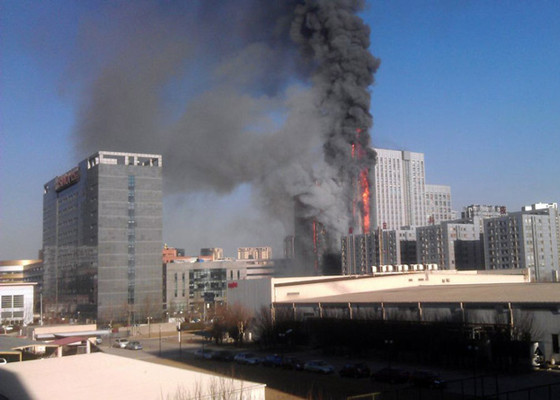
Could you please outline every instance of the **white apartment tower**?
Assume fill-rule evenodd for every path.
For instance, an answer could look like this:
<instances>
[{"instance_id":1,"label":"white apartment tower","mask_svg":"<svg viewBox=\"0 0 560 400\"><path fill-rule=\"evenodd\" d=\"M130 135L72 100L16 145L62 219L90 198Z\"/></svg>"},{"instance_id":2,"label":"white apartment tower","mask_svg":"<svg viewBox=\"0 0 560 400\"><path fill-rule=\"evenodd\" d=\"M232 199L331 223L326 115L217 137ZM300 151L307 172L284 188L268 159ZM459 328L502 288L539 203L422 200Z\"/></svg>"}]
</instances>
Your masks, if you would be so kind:
<instances>
[{"instance_id":1,"label":"white apartment tower","mask_svg":"<svg viewBox=\"0 0 560 400\"><path fill-rule=\"evenodd\" d=\"M377 161L374 169L373 180L373 227L383 229L399 229L404 226L422 226L426 224L425 178L424 154L406 151L382 149L375 148L377 155Z\"/></svg>"}]
</instances>

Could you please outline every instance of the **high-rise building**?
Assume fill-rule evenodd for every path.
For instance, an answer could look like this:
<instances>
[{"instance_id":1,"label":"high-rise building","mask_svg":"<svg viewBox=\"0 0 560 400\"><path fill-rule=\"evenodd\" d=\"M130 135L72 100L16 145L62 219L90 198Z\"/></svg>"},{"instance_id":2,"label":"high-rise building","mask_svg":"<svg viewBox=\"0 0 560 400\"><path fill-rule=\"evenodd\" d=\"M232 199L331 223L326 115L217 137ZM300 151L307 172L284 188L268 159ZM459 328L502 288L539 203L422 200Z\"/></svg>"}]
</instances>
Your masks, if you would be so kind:
<instances>
[{"instance_id":1,"label":"high-rise building","mask_svg":"<svg viewBox=\"0 0 560 400\"><path fill-rule=\"evenodd\" d=\"M439 185L425 184L426 202L426 212L427 218L426 225L436 225L443 221L447 221L453 219L453 215L451 207L451 187L446 185Z\"/></svg>"},{"instance_id":2,"label":"high-rise building","mask_svg":"<svg viewBox=\"0 0 560 400\"><path fill-rule=\"evenodd\" d=\"M463 219L472 219L476 217L486 218L490 218L499 217L507 214L507 210L506 206L488 205L470 205L464 208L461 214Z\"/></svg>"},{"instance_id":3,"label":"high-rise building","mask_svg":"<svg viewBox=\"0 0 560 400\"><path fill-rule=\"evenodd\" d=\"M436 263L441 269L460 270L466 270L483 269L484 262L483 257L482 242L480 236L480 229L478 223L474 223L466 220L458 220L456 221L445 221L437 225L424 226L416 228L417 262L421 264L425 264Z\"/></svg>"},{"instance_id":4,"label":"high-rise building","mask_svg":"<svg viewBox=\"0 0 560 400\"><path fill-rule=\"evenodd\" d=\"M224 258L223 248L202 248L200 251L200 258L204 260L210 261L223 260Z\"/></svg>"},{"instance_id":5,"label":"high-rise building","mask_svg":"<svg viewBox=\"0 0 560 400\"><path fill-rule=\"evenodd\" d=\"M556 203L548 204L541 204L525 207L519 212L515 212L499 217L484 220L484 244L486 269L504 269L529 268L535 280L540 281L557 280L559 268L559 246L558 241L559 237L558 209Z\"/></svg>"},{"instance_id":6,"label":"high-rise building","mask_svg":"<svg viewBox=\"0 0 560 400\"><path fill-rule=\"evenodd\" d=\"M378 245L376 235L375 233L369 233L356 235L352 234L341 238L341 260L342 274L348 275L363 274L367 274L372 273L372 266L376 265L378 258L376 253L378 252Z\"/></svg>"},{"instance_id":7,"label":"high-rise building","mask_svg":"<svg viewBox=\"0 0 560 400\"><path fill-rule=\"evenodd\" d=\"M396 265L408 263L416 263L416 238L414 229L404 230L385 230L377 229L376 231L365 234L354 235L354 234L342 237L341 242L341 262L342 274L370 274L383 265Z\"/></svg>"},{"instance_id":8,"label":"high-rise building","mask_svg":"<svg viewBox=\"0 0 560 400\"><path fill-rule=\"evenodd\" d=\"M147 316L158 317L162 311L162 159L160 155L126 153L100 151L90 156L66 173L53 179L44 185L43 210L44 298L45 311L70 316L78 314L101 321L118 320L141 320Z\"/></svg>"},{"instance_id":9,"label":"high-rise building","mask_svg":"<svg viewBox=\"0 0 560 400\"><path fill-rule=\"evenodd\" d=\"M271 247L267 246L261 247L242 247L238 248L238 260L259 260L263 261L272 259L272 251Z\"/></svg>"},{"instance_id":10,"label":"high-rise building","mask_svg":"<svg viewBox=\"0 0 560 400\"><path fill-rule=\"evenodd\" d=\"M324 225L315 218L307 215L307 207L296 197L294 204L294 215L295 219L294 224L293 250L294 260L298 267L299 272L304 275L316 275L322 273L324 259L328 251L328 233Z\"/></svg>"},{"instance_id":11,"label":"high-rise building","mask_svg":"<svg viewBox=\"0 0 560 400\"><path fill-rule=\"evenodd\" d=\"M424 153L419 153L375 148L377 159L372 179L373 183L373 227L384 229L399 229L404 226L422 226L426 224L425 174L424 159Z\"/></svg>"}]
</instances>

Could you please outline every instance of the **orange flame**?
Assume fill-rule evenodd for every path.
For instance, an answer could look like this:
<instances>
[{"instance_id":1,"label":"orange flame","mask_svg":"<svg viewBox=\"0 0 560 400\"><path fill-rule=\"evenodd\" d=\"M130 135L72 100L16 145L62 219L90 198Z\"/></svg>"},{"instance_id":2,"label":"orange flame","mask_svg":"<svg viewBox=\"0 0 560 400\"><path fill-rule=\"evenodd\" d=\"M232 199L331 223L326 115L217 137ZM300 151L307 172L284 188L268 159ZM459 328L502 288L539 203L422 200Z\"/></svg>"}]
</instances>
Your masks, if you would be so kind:
<instances>
[{"instance_id":1,"label":"orange flame","mask_svg":"<svg viewBox=\"0 0 560 400\"><path fill-rule=\"evenodd\" d=\"M362 214L363 234L368 233L370 229L370 193L368 175L368 168L363 168L360 173L360 182L362 205Z\"/></svg>"}]
</instances>

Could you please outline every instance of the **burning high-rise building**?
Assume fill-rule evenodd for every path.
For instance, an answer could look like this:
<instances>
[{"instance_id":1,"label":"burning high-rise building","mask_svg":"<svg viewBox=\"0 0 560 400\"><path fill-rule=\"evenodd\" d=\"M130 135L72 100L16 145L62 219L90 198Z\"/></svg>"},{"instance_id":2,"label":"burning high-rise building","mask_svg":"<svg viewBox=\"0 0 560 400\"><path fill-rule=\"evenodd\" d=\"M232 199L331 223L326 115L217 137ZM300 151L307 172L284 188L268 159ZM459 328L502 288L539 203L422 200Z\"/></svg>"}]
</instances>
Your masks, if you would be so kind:
<instances>
[{"instance_id":1,"label":"burning high-rise building","mask_svg":"<svg viewBox=\"0 0 560 400\"><path fill-rule=\"evenodd\" d=\"M162 153L166 161L166 191L169 195L188 194L180 199L197 204L197 194L208 192L219 196L232 194L243 185L250 185L262 218L251 226L254 235L272 235L263 220L282 223L285 233L292 234L292 216L294 198L304 211L299 215L307 222L295 228L297 237L304 231L312 239L295 238L293 252L311 255L310 270L320 270L321 253L339 252L340 239L350 228L357 233L370 231L373 222L370 216L369 196L375 153L369 144L373 120L370 110L371 86L380 61L370 53L370 30L359 15L365 5L365 0L288 0L282 1L222 0L184 3L128 2L120 8L119 19L105 19L104 32L94 32L95 24L88 25L92 48L106 48L102 62L87 65L88 78L76 123L76 141L82 153L100 147L117 150L134 143L134 151ZM208 235L230 237L240 224L222 224ZM205 204L195 211L199 215L212 209ZM195 246L202 235L193 235L188 240ZM110 38L110 44L93 42ZM175 207L183 207L183 201L175 201ZM189 202L184 211L192 212Z\"/></svg>"},{"instance_id":2,"label":"burning high-rise building","mask_svg":"<svg viewBox=\"0 0 560 400\"><path fill-rule=\"evenodd\" d=\"M308 214L304 204L300 200L296 198L294 202L294 212L295 216L294 227L294 238L293 245L295 261L302 273L308 275L317 275L323 273L323 259L328 249L328 238L326 228L319 220L318 216Z\"/></svg>"}]
</instances>

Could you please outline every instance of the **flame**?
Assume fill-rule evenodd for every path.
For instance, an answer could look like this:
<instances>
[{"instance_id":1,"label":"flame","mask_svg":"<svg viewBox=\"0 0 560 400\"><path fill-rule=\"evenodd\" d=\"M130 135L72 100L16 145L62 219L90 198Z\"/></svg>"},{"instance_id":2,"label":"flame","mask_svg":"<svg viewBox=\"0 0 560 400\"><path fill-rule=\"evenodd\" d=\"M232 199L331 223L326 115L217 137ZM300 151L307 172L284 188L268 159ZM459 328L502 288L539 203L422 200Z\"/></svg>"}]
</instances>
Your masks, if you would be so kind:
<instances>
[{"instance_id":1,"label":"flame","mask_svg":"<svg viewBox=\"0 0 560 400\"><path fill-rule=\"evenodd\" d=\"M359 177L361 193L362 207L362 214L363 234L368 233L370 229L370 194L368 174L369 174L368 170L369 169L365 168L360 171L360 177Z\"/></svg>"}]
</instances>

